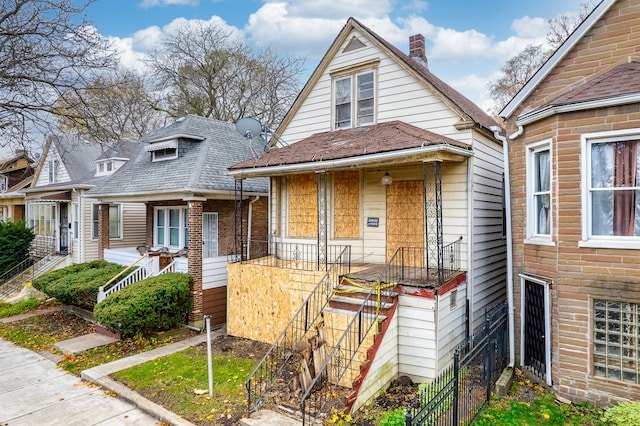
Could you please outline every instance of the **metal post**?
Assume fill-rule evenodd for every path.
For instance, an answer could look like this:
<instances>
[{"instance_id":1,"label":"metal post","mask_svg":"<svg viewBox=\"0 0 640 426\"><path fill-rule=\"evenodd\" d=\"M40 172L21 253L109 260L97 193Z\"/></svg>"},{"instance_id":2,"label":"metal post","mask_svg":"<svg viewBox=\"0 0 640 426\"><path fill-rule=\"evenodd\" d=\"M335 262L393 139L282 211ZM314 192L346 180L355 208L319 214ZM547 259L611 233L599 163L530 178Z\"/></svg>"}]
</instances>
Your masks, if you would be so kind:
<instances>
[{"instance_id":1,"label":"metal post","mask_svg":"<svg viewBox=\"0 0 640 426\"><path fill-rule=\"evenodd\" d=\"M206 326L207 342L207 349L208 371L208 378L209 394L212 399L213 396L213 385L212 362L211 338L210 329L210 323L211 315L205 315L204 317Z\"/></svg>"},{"instance_id":2,"label":"metal post","mask_svg":"<svg viewBox=\"0 0 640 426\"><path fill-rule=\"evenodd\" d=\"M460 367L459 362L459 352L457 348L454 353L454 375L453 406L453 420L452 425L458 425L458 419L459 397L459 371Z\"/></svg>"}]
</instances>

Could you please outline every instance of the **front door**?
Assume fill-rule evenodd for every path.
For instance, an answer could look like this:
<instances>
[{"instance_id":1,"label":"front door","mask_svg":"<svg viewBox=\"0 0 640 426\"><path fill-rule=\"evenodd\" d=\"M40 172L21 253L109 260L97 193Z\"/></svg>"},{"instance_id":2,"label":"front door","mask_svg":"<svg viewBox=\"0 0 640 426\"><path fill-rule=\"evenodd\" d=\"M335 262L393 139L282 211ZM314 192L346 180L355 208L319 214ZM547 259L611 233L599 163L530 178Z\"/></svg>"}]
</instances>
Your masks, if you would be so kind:
<instances>
[{"instance_id":1,"label":"front door","mask_svg":"<svg viewBox=\"0 0 640 426\"><path fill-rule=\"evenodd\" d=\"M550 369L550 346L549 301L548 285L546 282L527 278L522 278L522 284L523 290L522 295L522 328L521 363L527 371L543 380L551 386Z\"/></svg>"},{"instance_id":2,"label":"front door","mask_svg":"<svg viewBox=\"0 0 640 426\"><path fill-rule=\"evenodd\" d=\"M59 219L59 252L64 255L68 254L69 248L69 231L68 208L68 203L60 203Z\"/></svg>"}]
</instances>

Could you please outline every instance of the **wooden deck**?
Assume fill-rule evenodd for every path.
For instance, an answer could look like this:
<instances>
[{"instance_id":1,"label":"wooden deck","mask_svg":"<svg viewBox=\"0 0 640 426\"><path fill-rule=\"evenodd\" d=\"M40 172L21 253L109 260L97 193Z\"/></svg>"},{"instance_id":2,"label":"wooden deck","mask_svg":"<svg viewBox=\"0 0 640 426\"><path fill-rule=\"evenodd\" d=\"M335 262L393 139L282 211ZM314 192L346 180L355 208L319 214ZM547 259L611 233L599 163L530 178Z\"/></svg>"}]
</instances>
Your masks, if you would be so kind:
<instances>
[{"instance_id":1,"label":"wooden deck","mask_svg":"<svg viewBox=\"0 0 640 426\"><path fill-rule=\"evenodd\" d=\"M422 288L437 289L454 279L464 271L445 271L445 283L439 284L437 269L406 266L399 270L387 271L387 276L392 275L399 285L403 285ZM380 264L365 264L361 265L351 265L351 272L345 276L355 281L374 282L380 280L386 282L382 275L385 270L386 265ZM399 279L394 277L403 277Z\"/></svg>"}]
</instances>

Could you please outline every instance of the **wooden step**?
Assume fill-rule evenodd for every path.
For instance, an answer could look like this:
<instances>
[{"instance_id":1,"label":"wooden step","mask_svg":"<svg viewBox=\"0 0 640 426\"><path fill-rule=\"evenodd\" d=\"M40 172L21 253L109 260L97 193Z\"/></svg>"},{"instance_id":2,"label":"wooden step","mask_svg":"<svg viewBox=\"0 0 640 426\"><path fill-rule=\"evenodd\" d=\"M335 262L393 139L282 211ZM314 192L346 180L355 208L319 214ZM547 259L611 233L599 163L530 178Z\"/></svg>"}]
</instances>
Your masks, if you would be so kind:
<instances>
[{"instance_id":1,"label":"wooden step","mask_svg":"<svg viewBox=\"0 0 640 426\"><path fill-rule=\"evenodd\" d=\"M346 315L351 317L355 315L357 311L350 310L330 307L324 308L324 312L328 312L336 314ZM363 314L365 318L372 318L376 314L369 312L364 312ZM378 317L379 321L382 322L386 320L387 316L383 314L379 314Z\"/></svg>"},{"instance_id":2,"label":"wooden step","mask_svg":"<svg viewBox=\"0 0 640 426\"><path fill-rule=\"evenodd\" d=\"M345 296L339 295L333 295L330 300L330 302L340 303L341 304L354 305L359 308L363 303L364 299L356 297ZM380 309L383 310L389 309L393 307L393 302L381 301L380 305ZM375 308L377 304L377 300L375 298L368 301L367 306Z\"/></svg>"}]
</instances>

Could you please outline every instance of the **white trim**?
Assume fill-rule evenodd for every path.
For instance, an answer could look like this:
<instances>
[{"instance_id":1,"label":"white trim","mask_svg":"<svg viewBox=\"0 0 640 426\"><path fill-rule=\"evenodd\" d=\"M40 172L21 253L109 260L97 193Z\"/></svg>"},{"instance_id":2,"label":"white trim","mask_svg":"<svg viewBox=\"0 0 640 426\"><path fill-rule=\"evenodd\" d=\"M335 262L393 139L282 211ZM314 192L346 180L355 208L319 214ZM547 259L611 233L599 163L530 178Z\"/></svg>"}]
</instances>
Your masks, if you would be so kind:
<instances>
[{"instance_id":1,"label":"white trim","mask_svg":"<svg viewBox=\"0 0 640 426\"><path fill-rule=\"evenodd\" d=\"M183 133L177 134L172 134L168 136L160 137L156 139L146 140L145 143L155 144L160 142L171 141L169 140L187 139L201 141L207 138L199 135L194 135ZM179 118L176 122L180 122Z\"/></svg>"},{"instance_id":2,"label":"white trim","mask_svg":"<svg viewBox=\"0 0 640 426\"><path fill-rule=\"evenodd\" d=\"M549 238L545 238L538 236L535 237L529 238L523 240L524 245L525 244L535 245L548 246L556 246L556 243Z\"/></svg>"},{"instance_id":3,"label":"white trim","mask_svg":"<svg viewBox=\"0 0 640 426\"><path fill-rule=\"evenodd\" d=\"M229 170L229 175L237 177L266 176L271 176L281 173L306 172L328 170L342 167L361 166L378 162L392 160L397 160L407 157L435 153L441 151L467 157L473 156L473 151L448 144L439 144L435 145L423 146L415 148L398 150L376 154L344 158L333 160L308 162L275 166L270 166L238 169L236 170Z\"/></svg>"},{"instance_id":4,"label":"white trim","mask_svg":"<svg viewBox=\"0 0 640 426\"><path fill-rule=\"evenodd\" d=\"M531 78L526 83L504 108L500 111L499 116L507 120L522 103L578 42L605 13L617 0L603 0L585 19L578 27Z\"/></svg>"},{"instance_id":5,"label":"white trim","mask_svg":"<svg viewBox=\"0 0 640 426\"><path fill-rule=\"evenodd\" d=\"M536 110L520 115L516 121L516 125L523 126L529 124L550 116L561 113L572 112L621 105L640 102L640 93L635 93L611 97L603 99L593 100L563 105L549 106L539 110ZM514 138L512 134L511 138Z\"/></svg>"},{"instance_id":6,"label":"white trim","mask_svg":"<svg viewBox=\"0 0 640 426\"><path fill-rule=\"evenodd\" d=\"M155 206L153 209L153 247L166 247L172 249L182 249L188 245L188 241L184 231L188 224L188 207L183 205L176 205L172 206ZM169 225L170 221L170 217L169 210L179 210L179 223L178 227L179 231L178 240L178 245L169 245L170 235L170 229ZM158 240L157 212L163 211L164 221L163 229L164 228L163 242L161 244Z\"/></svg>"},{"instance_id":7,"label":"white trim","mask_svg":"<svg viewBox=\"0 0 640 426\"><path fill-rule=\"evenodd\" d=\"M553 216L553 171L551 166L554 164L552 146L552 139L551 138L525 145L526 168L525 172L526 176L526 240L543 242L544 241L551 243L554 229ZM534 188L535 182L534 165L533 160L536 152L549 150L549 198L550 202L549 207L549 234L537 234L536 228L537 218L535 213L534 196L535 189Z\"/></svg>"},{"instance_id":8,"label":"white trim","mask_svg":"<svg viewBox=\"0 0 640 426\"><path fill-rule=\"evenodd\" d=\"M549 290L550 282L524 274L519 274L521 281L521 293L520 314L521 318L520 337L520 365L525 366L525 347L524 343L525 327L525 291L524 289L525 281L529 281L544 286L544 295L545 339L545 377L547 386L552 386L551 369L552 371L551 344L552 337L551 332L551 309L550 288Z\"/></svg>"}]
</instances>

